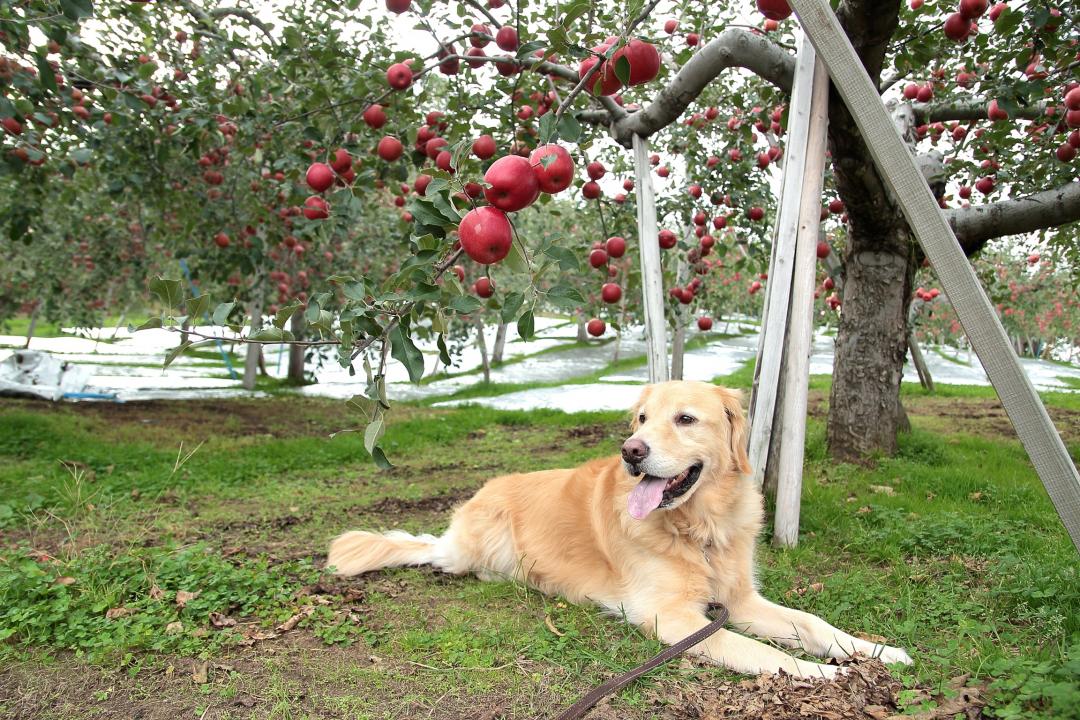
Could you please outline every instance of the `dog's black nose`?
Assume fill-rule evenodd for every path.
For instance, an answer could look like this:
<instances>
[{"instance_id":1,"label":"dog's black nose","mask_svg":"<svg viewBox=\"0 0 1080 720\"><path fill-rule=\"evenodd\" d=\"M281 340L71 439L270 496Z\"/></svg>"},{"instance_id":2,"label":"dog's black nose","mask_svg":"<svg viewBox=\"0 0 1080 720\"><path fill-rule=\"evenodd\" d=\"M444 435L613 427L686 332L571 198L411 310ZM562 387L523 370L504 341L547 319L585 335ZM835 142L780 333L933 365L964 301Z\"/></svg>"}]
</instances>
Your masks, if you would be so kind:
<instances>
[{"instance_id":1,"label":"dog's black nose","mask_svg":"<svg viewBox=\"0 0 1080 720\"><path fill-rule=\"evenodd\" d=\"M629 438L622 446L621 454L624 460L632 465L636 465L645 459L649 454L649 447L644 441L634 438Z\"/></svg>"}]
</instances>

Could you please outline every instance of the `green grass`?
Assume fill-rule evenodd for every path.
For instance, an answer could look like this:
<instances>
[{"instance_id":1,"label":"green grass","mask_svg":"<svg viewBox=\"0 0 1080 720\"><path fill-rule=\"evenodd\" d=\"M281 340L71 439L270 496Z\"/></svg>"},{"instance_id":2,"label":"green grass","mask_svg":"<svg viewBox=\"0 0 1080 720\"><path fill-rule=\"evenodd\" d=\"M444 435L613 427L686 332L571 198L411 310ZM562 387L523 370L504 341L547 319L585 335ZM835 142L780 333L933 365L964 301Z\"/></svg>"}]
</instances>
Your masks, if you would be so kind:
<instances>
[{"instance_id":1,"label":"green grass","mask_svg":"<svg viewBox=\"0 0 1080 720\"><path fill-rule=\"evenodd\" d=\"M510 584L440 576L424 568L387 571L344 582L321 576L317 567L329 539L348 527L441 532L453 506L496 473L573 465L612 452L626 432L624 413L507 412L477 406L446 410L397 404L383 445L397 468L381 473L368 461L358 432L328 436L352 424L339 402L278 396L267 400L119 406L51 406L19 401L0 401L0 684L49 701L53 717L127 716L126 699L147 695L198 714L208 707L226 708L224 717L249 717L236 698L252 698L261 717L318 717L337 714L365 718L465 716L486 703L503 703L508 718L545 715L599 681L648 658L658 645L615 618ZM809 422L800 545L791 551L759 546L761 590L769 598L818 614L841 628L880 635L911 650L917 665L894 670L904 686L938 688L963 672L992 685L991 716L1014 718L1080 717L1080 582L1074 550L1017 440L988 430L974 431L935 415L933 407L985 408L988 392L945 387L933 397L905 385L915 431L901 438L899 454L868 468L828 460L821 420ZM619 717L649 718L655 694L739 679L723 670L671 666L623 692L612 707ZM308 606L311 613L281 639L250 641ZM191 683L189 658L210 660L211 680L202 686ZM1046 394L1054 412L1080 410L1072 394ZM753 369L745 366L722 382L748 388ZM0 715L18 698L0 689ZM178 591L199 593L181 607L176 601ZM210 617L238 622L216 628ZM1080 437L1065 437L1075 454Z\"/></svg>"}]
</instances>

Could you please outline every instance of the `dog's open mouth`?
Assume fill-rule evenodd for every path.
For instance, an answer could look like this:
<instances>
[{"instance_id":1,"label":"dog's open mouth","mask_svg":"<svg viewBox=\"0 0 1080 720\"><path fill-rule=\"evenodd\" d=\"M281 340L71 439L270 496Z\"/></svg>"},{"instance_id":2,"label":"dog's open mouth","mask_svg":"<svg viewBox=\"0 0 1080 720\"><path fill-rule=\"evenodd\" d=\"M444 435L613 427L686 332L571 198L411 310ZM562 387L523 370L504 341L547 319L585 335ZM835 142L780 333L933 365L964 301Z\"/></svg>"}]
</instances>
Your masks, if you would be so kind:
<instances>
[{"instance_id":1,"label":"dog's open mouth","mask_svg":"<svg viewBox=\"0 0 1080 720\"><path fill-rule=\"evenodd\" d=\"M630 515L637 520L642 520L655 509L668 506L677 498L689 491L698 480L702 469L702 463L698 462L674 477L664 478L646 475L631 492L628 498L628 510Z\"/></svg>"}]
</instances>

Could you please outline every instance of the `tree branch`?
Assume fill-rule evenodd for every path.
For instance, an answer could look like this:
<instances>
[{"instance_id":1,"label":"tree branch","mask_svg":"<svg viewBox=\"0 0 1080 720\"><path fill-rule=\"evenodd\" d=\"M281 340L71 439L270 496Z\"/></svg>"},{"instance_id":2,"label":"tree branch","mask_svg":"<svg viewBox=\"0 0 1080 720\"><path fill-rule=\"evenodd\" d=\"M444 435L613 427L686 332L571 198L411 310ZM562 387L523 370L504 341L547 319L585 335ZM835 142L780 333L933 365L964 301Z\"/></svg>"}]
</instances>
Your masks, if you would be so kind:
<instances>
[{"instance_id":1,"label":"tree branch","mask_svg":"<svg viewBox=\"0 0 1080 720\"><path fill-rule=\"evenodd\" d=\"M257 28L270 40L271 44L277 44L272 34L269 26L249 11L238 7L219 7L208 11L209 16L215 18L220 18L226 16L235 16L243 19L253 26Z\"/></svg>"},{"instance_id":2,"label":"tree branch","mask_svg":"<svg viewBox=\"0 0 1080 720\"><path fill-rule=\"evenodd\" d=\"M925 124L934 122L957 121L988 120L987 109L990 99L986 98L978 98L954 103L911 103L918 124ZM1051 120L1046 116L1047 102L1039 102L1024 108L1010 116L1011 118L1033 120L1044 119Z\"/></svg>"},{"instance_id":3,"label":"tree branch","mask_svg":"<svg viewBox=\"0 0 1080 720\"><path fill-rule=\"evenodd\" d=\"M700 94L708 84L728 68L737 67L746 68L786 92L790 92L795 63L795 57L768 40L740 29L727 29L693 56L648 107L616 121L613 128L614 139L629 148L634 134L646 137L673 123Z\"/></svg>"},{"instance_id":4,"label":"tree branch","mask_svg":"<svg viewBox=\"0 0 1080 720\"><path fill-rule=\"evenodd\" d=\"M1063 186L1024 197L946 211L946 216L965 252L970 255L977 251L989 240L1003 236L1031 232L1062 225L1080 220L1080 181L1073 181Z\"/></svg>"}]
</instances>

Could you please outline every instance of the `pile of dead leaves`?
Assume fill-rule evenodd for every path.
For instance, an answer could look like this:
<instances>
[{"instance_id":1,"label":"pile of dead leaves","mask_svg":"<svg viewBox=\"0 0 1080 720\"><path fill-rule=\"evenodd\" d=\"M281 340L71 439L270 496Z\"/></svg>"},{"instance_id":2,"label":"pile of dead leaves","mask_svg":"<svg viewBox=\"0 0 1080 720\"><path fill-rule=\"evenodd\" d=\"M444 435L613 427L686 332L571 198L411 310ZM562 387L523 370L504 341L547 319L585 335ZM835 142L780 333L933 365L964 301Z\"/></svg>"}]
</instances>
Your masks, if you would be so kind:
<instances>
[{"instance_id":1,"label":"pile of dead leaves","mask_svg":"<svg viewBox=\"0 0 1080 720\"><path fill-rule=\"evenodd\" d=\"M710 686L691 686L661 687L647 694L653 705L654 716L666 720L718 720L732 718L753 718L763 720L941 720L962 716L972 720L980 718L985 688L966 686L969 678L965 676L954 679L946 693L934 694L927 690L915 690L917 697L905 696L906 714L900 716L899 696L902 686L877 659L860 659L849 664L847 673L834 681L802 680L785 674L760 676L756 678ZM621 715L609 698L586 716L587 720L614 720Z\"/></svg>"}]
</instances>

